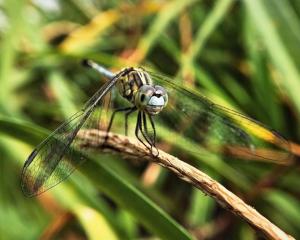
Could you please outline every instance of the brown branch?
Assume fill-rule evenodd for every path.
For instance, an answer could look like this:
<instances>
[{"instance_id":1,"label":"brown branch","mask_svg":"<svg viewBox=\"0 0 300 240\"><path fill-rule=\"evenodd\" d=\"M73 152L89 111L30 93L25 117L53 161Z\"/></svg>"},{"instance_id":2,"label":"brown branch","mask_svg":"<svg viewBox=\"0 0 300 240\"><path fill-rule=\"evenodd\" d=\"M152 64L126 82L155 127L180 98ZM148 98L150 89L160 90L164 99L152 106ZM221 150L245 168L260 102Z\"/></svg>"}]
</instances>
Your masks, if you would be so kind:
<instances>
[{"instance_id":1,"label":"brown branch","mask_svg":"<svg viewBox=\"0 0 300 240\"><path fill-rule=\"evenodd\" d=\"M155 162L175 173L178 177L191 184L216 200L220 205L236 215L242 218L246 221L259 233L268 239L294 239L293 237L287 234L259 213L252 207L248 205L242 200L219 183L198 169L163 151L158 150L158 156L153 156L151 152L135 139L116 134L110 133L104 145L103 143L106 133L95 130L87 130L79 132L79 137L82 138L83 144L84 147L91 148L95 150L108 151L115 153L119 153L126 157L132 157L139 160L147 160L151 162Z\"/></svg>"}]
</instances>

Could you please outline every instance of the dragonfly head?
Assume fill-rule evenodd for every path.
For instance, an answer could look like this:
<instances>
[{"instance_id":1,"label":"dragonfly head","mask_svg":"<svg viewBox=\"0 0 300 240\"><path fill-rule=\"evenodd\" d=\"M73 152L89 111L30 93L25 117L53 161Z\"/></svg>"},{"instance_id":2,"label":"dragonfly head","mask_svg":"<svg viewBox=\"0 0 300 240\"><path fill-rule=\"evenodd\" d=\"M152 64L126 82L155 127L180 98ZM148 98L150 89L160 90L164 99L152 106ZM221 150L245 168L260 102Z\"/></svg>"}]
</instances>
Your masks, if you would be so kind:
<instances>
[{"instance_id":1,"label":"dragonfly head","mask_svg":"<svg viewBox=\"0 0 300 240\"><path fill-rule=\"evenodd\" d=\"M162 87L157 85L153 86L149 85L144 85L139 88L135 97L135 104L137 108L143 111L145 111L152 115L155 115L162 111L162 110L167 104L168 100L168 96L166 90Z\"/></svg>"}]
</instances>

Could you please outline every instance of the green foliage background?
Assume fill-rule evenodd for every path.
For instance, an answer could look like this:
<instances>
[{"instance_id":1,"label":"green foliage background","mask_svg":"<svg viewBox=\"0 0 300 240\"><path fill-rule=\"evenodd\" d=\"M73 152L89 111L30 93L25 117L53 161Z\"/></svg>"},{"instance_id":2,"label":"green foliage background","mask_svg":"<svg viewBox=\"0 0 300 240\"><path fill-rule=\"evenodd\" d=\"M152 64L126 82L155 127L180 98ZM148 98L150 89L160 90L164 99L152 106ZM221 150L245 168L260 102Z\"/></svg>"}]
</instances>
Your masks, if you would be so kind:
<instances>
[{"instance_id":1,"label":"green foliage background","mask_svg":"<svg viewBox=\"0 0 300 240\"><path fill-rule=\"evenodd\" d=\"M210 198L163 170L159 170L159 175L152 184L148 186L143 174L146 170L155 173L157 169L131 163L109 155L102 161L90 161L72 175L69 180L37 198L24 198L19 187L19 176L22 165L30 152L47 134L78 109L104 82L96 73L82 68L79 63L82 58L90 58L115 70L130 65L141 65L150 66L161 72L178 78L184 84L190 85L213 100L233 107L276 129L295 143L299 139L300 85L300 4L298 0L273 1L247 0L239 1L229 0L119 1L73 0L49 1L1 0L0 5L0 229L1 239L135 239L142 238L189 239L194 237L206 239L258 239L255 233L246 223L224 210ZM300 238L300 181L298 165L284 167L274 164L265 166L241 162L241 170L247 182L227 177L231 175L229 163L208 163L204 161L198 166L231 190L247 200L256 193L250 202L261 213L295 238ZM256 185L264 179L271 182L266 188Z\"/></svg>"}]
</instances>

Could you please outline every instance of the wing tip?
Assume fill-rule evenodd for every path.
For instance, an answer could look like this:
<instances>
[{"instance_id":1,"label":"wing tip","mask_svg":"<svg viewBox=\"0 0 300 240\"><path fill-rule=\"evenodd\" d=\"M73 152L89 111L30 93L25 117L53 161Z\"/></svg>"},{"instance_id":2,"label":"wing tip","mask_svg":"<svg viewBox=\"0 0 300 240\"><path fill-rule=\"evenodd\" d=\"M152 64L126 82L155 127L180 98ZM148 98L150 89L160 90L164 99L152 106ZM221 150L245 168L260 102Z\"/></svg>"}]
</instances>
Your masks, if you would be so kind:
<instances>
[{"instance_id":1,"label":"wing tip","mask_svg":"<svg viewBox=\"0 0 300 240\"><path fill-rule=\"evenodd\" d=\"M33 189L30 189L24 180L24 178L22 175L21 184L21 188L22 192L25 197L31 198L39 194L37 193L39 192L33 191L31 190Z\"/></svg>"}]
</instances>

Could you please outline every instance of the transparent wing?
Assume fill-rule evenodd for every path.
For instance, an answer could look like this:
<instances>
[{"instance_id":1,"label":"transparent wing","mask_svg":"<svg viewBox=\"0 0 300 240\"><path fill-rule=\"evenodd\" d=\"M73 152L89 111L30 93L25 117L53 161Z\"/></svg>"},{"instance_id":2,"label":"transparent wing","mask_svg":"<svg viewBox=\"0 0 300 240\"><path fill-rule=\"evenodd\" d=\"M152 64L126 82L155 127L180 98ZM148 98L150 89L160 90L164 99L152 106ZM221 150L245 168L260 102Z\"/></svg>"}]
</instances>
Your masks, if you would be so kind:
<instances>
[{"instance_id":1,"label":"transparent wing","mask_svg":"<svg viewBox=\"0 0 300 240\"><path fill-rule=\"evenodd\" d=\"M169 101L165 109L156 118L156 122L158 121L164 125L164 130L170 133L165 136L171 136L172 132L181 136L182 141L187 141L199 144L206 149L224 155L228 155L244 159L251 159L281 163L285 163L291 160L291 156L289 142L283 137L276 132L265 126L261 123L243 115L235 111L216 104L206 98L197 92L183 87L175 83L170 78L154 73L150 73L154 83L163 86L168 93Z\"/></svg>"},{"instance_id":2,"label":"transparent wing","mask_svg":"<svg viewBox=\"0 0 300 240\"><path fill-rule=\"evenodd\" d=\"M25 195L32 196L42 193L56 185L68 177L78 165L85 161L85 150L80 148L84 143L84 137L76 137L81 129L91 129L89 128L99 129L99 121L102 109L101 107L103 98L110 90L117 80L117 76L115 78L103 85L88 102L83 110L74 115L59 127L38 146L30 155L23 166L21 178L21 186Z\"/></svg>"}]
</instances>

